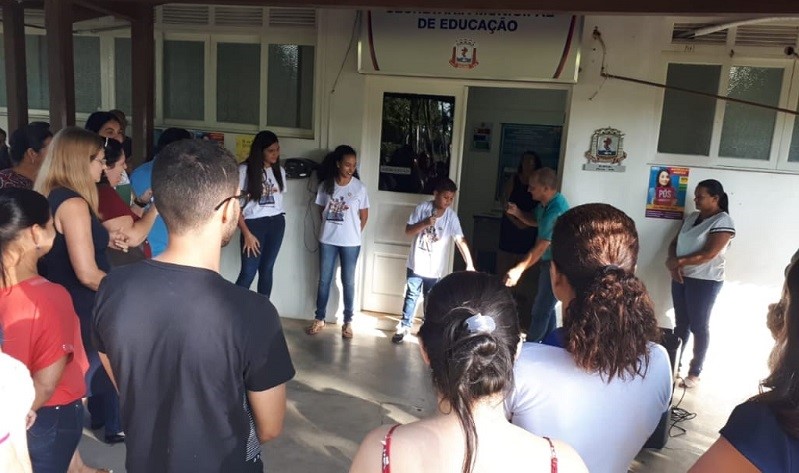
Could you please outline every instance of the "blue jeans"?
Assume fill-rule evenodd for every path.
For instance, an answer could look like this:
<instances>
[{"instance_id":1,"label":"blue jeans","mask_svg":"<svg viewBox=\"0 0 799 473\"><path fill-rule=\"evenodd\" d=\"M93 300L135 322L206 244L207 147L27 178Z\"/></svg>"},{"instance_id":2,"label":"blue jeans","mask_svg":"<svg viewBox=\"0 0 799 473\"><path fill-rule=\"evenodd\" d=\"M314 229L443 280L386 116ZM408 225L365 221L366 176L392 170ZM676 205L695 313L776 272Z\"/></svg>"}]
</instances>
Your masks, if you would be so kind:
<instances>
[{"instance_id":1,"label":"blue jeans","mask_svg":"<svg viewBox=\"0 0 799 473\"><path fill-rule=\"evenodd\" d=\"M90 368L86 375L86 379L88 390L88 399L87 406L91 419L92 428L98 428L105 425L105 435L109 436L122 432L119 396L107 373L101 364L98 353L93 350L86 353L90 363Z\"/></svg>"},{"instance_id":2,"label":"blue jeans","mask_svg":"<svg viewBox=\"0 0 799 473\"><path fill-rule=\"evenodd\" d=\"M418 298L421 292L426 297L434 285L438 282L439 278L429 278L420 276L414 273L410 268L406 268L407 272L407 279L406 290L402 313L402 319L401 323L403 327L411 328L412 324L413 318Z\"/></svg>"},{"instance_id":3,"label":"blue jeans","mask_svg":"<svg viewBox=\"0 0 799 473\"><path fill-rule=\"evenodd\" d=\"M67 471L71 459L78 445L82 434L84 409L81 400L79 399L71 403L59 406L41 407L37 412L36 420L32 427L27 431L28 448L34 473L63 473Z\"/></svg>"},{"instance_id":4,"label":"blue jeans","mask_svg":"<svg viewBox=\"0 0 799 473\"><path fill-rule=\"evenodd\" d=\"M724 282L685 277L682 284L672 280L672 296L675 313L675 325L674 333L683 340L683 346L679 359L681 364L682 354L692 332L694 336L693 355L689 368L689 375L699 376L702 370L709 344L709 317L718 294Z\"/></svg>"},{"instance_id":5,"label":"blue jeans","mask_svg":"<svg viewBox=\"0 0 799 473\"><path fill-rule=\"evenodd\" d=\"M550 267L551 261L541 261L540 266L540 274L538 282L537 293L531 311L531 322L528 331L526 341L531 342L542 342L549 334L555 330L557 324L555 308L557 301L553 293L551 285Z\"/></svg>"},{"instance_id":6,"label":"blue jeans","mask_svg":"<svg viewBox=\"0 0 799 473\"><path fill-rule=\"evenodd\" d=\"M273 270L282 242L285 231L285 218L282 214L276 216L245 220L245 224L251 233L257 238L260 245L260 255L248 256L242 251L241 256L241 270L235 284L249 289L257 271L259 278L256 291L270 298L273 282ZM244 235L240 239L240 247L243 251L244 243Z\"/></svg>"},{"instance_id":7,"label":"blue jeans","mask_svg":"<svg viewBox=\"0 0 799 473\"><path fill-rule=\"evenodd\" d=\"M335 269L336 258L340 258L341 272L341 281L343 289L344 307L344 323L350 323L353 317L354 294L355 288L355 271L360 250L360 246L350 247L345 247L326 244L319 242L320 266L320 276L318 284L315 319L324 321L332 281Z\"/></svg>"}]
</instances>

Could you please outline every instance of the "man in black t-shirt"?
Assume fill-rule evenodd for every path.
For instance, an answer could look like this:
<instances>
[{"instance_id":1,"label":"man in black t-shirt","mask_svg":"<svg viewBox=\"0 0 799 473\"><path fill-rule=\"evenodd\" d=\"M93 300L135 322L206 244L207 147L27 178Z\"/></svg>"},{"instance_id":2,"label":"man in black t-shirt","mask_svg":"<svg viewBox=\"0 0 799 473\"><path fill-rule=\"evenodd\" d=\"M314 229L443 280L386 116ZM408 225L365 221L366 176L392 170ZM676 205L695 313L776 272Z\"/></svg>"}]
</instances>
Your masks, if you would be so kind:
<instances>
[{"instance_id":1,"label":"man in black t-shirt","mask_svg":"<svg viewBox=\"0 0 799 473\"><path fill-rule=\"evenodd\" d=\"M263 472L259 445L278 436L282 428L286 405L286 384L295 374L277 312L267 298L224 280L219 273L220 249L230 241L239 218L241 201L236 163L231 154L216 143L198 140L183 140L162 150L154 166L152 187L155 203L169 230L169 247L156 259L118 268L104 279L98 291L94 311L94 339L104 365L119 389L123 424L127 435L126 469L130 473L178 473Z\"/></svg>"}]
</instances>

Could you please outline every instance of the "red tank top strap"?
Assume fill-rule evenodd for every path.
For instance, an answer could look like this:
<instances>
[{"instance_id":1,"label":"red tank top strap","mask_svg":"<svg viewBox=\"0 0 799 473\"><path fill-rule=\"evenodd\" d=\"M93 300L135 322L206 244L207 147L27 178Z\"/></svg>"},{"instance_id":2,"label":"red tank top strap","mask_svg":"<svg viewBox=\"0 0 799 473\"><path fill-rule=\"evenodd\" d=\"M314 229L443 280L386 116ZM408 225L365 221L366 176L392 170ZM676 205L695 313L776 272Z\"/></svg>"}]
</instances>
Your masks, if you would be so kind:
<instances>
[{"instance_id":1,"label":"red tank top strap","mask_svg":"<svg viewBox=\"0 0 799 473\"><path fill-rule=\"evenodd\" d=\"M392 436L395 430L401 424L396 424L390 428L382 442L382 473L390 473L390 458L391 442Z\"/></svg>"},{"instance_id":2,"label":"red tank top strap","mask_svg":"<svg viewBox=\"0 0 799 473\"><path fill-rule=\"evenodd\" d=\"M549 443L551 455L551 473L558 473L558 462L557 455L554 444L549 437L543 437Z\"/></svg>"}]
</instances>

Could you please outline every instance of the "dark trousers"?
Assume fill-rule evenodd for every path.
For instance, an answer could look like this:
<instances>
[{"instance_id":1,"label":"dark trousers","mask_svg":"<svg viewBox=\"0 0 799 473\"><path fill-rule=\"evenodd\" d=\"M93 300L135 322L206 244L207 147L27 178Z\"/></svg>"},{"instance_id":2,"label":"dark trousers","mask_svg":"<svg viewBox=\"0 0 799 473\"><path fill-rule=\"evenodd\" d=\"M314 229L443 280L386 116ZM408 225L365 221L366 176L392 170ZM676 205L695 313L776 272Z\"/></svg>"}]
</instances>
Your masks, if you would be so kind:
<instances>
[{"instance_id":1,"label":"dark trousers","mask_svg":"<svg viewBox=\"0 0 799 473\"><path fill-rule=\"evenodd\" d=\"M553 293L551 285L550 267L551 261L541 261L537 292L533 305L531 313L531 322L528 331L526 341L531 342L541 342L551 333L555 330L557 324L555 307L557 300Z\"/></svg>"},{"instance_id":2,"label":"dark trousers","mask_svg":"<svg viewBox=\"0 0 799 473\"><path fill-rule=\"evenodd\" d=\"M256 291L270 298L273 282L273 270L282 242L285 231L285 218L283 214L275 216L244 220L248 229L258 240L260 247L260 255L248 256L242 250L241 257L241 270L235 284L249 289L257 271L259 278ZM243 250L244 244L244 238L242 234L239 247Z\"/></svg>"},{"instance_id":3,"label":"dark trousers","mask_svg":"<svg viewBox=\"0 0 799 473\"><path fill-rule=\"evenodd\" d=\"M410 268L406 268L407 281L401 321L402 326L409 328L412 327L414 314L419 295L422 294L426 298L429 292L439 279L437 278L429 278L420 276L414 273Z\"/></svg>"},{"instance_id":4,"label":"dark trousers","mask_svg":"<svg viewBox=\"0 0 799 473\"><path fill-rule=\"evenodd\" d=\"M79 399L71 403L59 406L43 407L38 409L35 423L27 432L28 448L34 473L65 473L82 435L84 409L81 400Z\"/></svg>"},{"instance_id":5,"label":"dark trousers","mask_svg":"<svg viewBox=\"0 0 799 473\"><path fill-rule=\"evenodd\" d=\"M723 282L685 277L682 284L672 280L672 294L676 323L674 333L683 340L683 346L679 358L681 362L684 348L692 333L694 336L693 355L689 369L689 375L700 376L709 344L709 320L712 309Z\"/></svg>"}]
</instances>

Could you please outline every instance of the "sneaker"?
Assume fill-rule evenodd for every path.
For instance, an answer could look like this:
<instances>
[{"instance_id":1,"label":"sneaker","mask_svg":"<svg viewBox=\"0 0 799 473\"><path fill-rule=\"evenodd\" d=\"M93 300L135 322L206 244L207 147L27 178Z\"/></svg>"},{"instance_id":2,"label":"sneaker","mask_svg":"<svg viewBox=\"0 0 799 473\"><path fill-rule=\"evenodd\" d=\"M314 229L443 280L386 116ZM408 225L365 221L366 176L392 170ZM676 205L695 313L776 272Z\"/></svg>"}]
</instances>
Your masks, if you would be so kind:
<instances>
[{"instance_id":1,"label":"sneaker","mask_svg":"<svg viewBox=\"0 0 799 473\"><path fill-rule=\"evenodd\" d=\"M402 343L405 336L409 334L410 331L408 327L406 327L402 326L397 329L395 334L394 335L391 339L392 343L398 344Z\"/></svg>"},{"instance_id":2,"label":"sneaker","mask_svg":"<svg viewBox=\"0 0 799 473\"><path fill-rule=\"evenodd\" d=\"M310 325L306 327L305 332L309 335L315 335L319 333L324 328L325 324L324 320L313 319L315 320Z\"/></svg>"},{"instance_id":3,"label":"sneaker","mask_svg":"<svg viewBox=\"0 0 799 473\"><path fill-rule=\"evenodd\" d=\"M681 387L690 388L688 389L698 386L700 379L698 376L693 375L689 375L688 377L682 379L679 385Z\"/></svg>"},{"instance_id":4,"label":"sneaker","mask_svg":"<svg viewBox=\"0 0 799 473\"><path fill-rule=\"evenodd\" d=\"M341 332L342 338L347 339L352 339L353 337L353 333L351 325L351 323L344 323L342 327L342 331Z\"/></svg>"}]
</instances>

